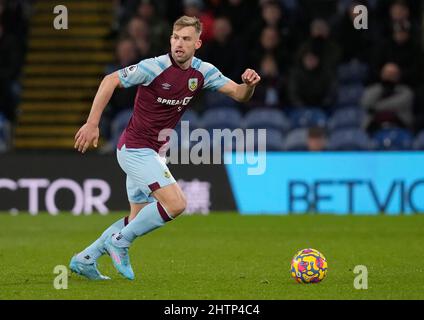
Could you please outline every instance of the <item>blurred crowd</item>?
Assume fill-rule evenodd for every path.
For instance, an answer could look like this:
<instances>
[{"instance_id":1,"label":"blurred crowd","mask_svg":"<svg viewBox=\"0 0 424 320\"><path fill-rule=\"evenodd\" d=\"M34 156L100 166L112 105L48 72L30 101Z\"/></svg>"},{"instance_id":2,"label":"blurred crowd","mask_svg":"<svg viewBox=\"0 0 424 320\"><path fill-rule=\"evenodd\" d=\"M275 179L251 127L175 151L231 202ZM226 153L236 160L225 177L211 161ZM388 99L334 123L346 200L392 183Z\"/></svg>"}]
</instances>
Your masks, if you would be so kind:
<instances>
[{"instance_id":1,"label":"blurred crowd","mask_svg":"<svg viewBox=\"0 0 424 320\"><path fill-rule=\"evenodd\" d=\"M16 123L17 115L17 108L21 90L19 78L24 61L25 54L27 47L27 37L29 22L30 4L28 0L0 0L0 152L4 152L10 148L12 126Z\"/></svg>"},{"instance_id":2,"label":"blurred crowd","mask_svg":"<svg viewBox=\"0 0 424 320\"><path fill-rule=\"evenodd\" d=\"M142 59L164 54L169 51L169 38L172 31L172 23L181 15L198 16L203 24L202 45L196 56L215 65L227 76L237 82L241 81L240 76L247 67L256 69L263 79L249 103L241 105L219 94L205 92L193 102L192 110L200 116L209 110L222 107L237 109L243 117L253 110L279 110L290 120L297 117L298 110L319 110L326 118L326 125L316 126L319 121L299 121L311 127L312 136L325 136L330 134L328 125L340 110L357 110L360 114L360 129L371 136L386 128L399 128L415 135L424 130L424 60L422 24L424 4L419 0L183 0L163 1L141 0L114 0L114 21L108 37L115 40L115 61L106 67L105 74L138 62ZM0 117L15 122L19 88L17 78L23 63L28 29L28 0L0 0ZM102 123L103 135L113 144L130 116L137 87L126 90L116 90L105 113ZM354 9L357 5L365 5L368 10L368 29L356 29L354 24L357 14Z\"/></svg>"},{"instance_id":3,"label":"blurred crowd","mask_svg":"<svg viewBox=\"0 0 424 320\"><path fill-rule=\"evenodd\" d=\"M29 2L22 0L11 1L7 0L0 0L0 122L2 117L12 122L16 121L16 107L18 102L19 90L19 84L18 80L23 63L26 49L26 44L28 28L29 14Z\"/></svg>"},{"instance_id":4,"label":"blurred crowd","mask_svg":"<svg viewBox=\"0 0 424 320\"><path fill-rule=\"evenodd\" d=\"M237 107L242 114L261 108L279 109L288 115L299 109L319 109L329 118L340 108L357 108L364 112L360 125L369 135L388 127L404 128L415 134L424 128L423 62L422 7L420 1L395 0L391 1L365 0L199 0L161 1L139 0L116 0L116 16L112 34L116 39L116 62L107 68L108 73L148 57L163 54L169 50L169 39L173 20L182 15L198 16L203 24L202 47L197 53L198 57L215 65L227 76L237 82L246 67L255 68L262 77L262 84L258 86L253 98L248 104L239 105L217 94L204 93L196 102L192 109L202 114L207 110L217 107ZM106 118L112 119L123 110L127 110L132 104L136 89L115 93ZM368 10L368 29L357 30L353 24L357 14L353 9L359 5L365 5ZM317 135L317 128L312 128L312 137Z\"/></svg>"}]
</instances>

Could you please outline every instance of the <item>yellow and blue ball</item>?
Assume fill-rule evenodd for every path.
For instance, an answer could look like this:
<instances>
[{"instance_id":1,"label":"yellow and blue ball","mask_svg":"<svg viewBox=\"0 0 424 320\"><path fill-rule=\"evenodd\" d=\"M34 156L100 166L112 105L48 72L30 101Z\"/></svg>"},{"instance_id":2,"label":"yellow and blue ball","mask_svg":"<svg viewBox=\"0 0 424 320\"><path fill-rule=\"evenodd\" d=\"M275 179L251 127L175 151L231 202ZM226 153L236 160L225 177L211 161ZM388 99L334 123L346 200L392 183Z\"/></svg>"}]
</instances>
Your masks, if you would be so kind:
<instances>
[{"instance_id":1,"label":"yellow and blue ball","mask_svg":"<svg viewBox=\"0 0 424 320\"><path fill-rule=\"evenodd\" d=\"M328 266L327 261L323 254L316 250L311 248L307 248L299 251L293 258L291 262L291 274L294 279L299 283L319 283L326 277L327 273Z\"/></svg>"}]
</instances>

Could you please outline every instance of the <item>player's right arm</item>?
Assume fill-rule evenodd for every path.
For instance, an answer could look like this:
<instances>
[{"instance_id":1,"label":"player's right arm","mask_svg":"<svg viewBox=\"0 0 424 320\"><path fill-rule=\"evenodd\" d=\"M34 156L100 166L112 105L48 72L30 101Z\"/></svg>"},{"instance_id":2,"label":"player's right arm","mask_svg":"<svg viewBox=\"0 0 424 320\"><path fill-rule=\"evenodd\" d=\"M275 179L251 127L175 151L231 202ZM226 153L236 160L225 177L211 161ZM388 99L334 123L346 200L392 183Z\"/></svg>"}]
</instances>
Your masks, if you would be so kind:
<instances>
[{"instance_id":1,"label":"player's right arm","mask_svg":"<svg viewBox=\"0 0 424 320\"><path fill-rule=\"evenodd\" d=\"M97 147L99 136L99 124L102 113L111 98L114 91L117 87L127 88L138 85L147 85L151 83L157 75L161 73L164 69L163 64L164 66L163 58L152 58L143 60L138 63L119 70L104 77L95 96L89 116L86 123L80 128L75 137L75 149L83 153L87 150L90 145Z\"/></svg>"},{"instance_id":2,"label":"player's right arm","mask_svg":"<svg viewBox=\"0 0 424 320\"><path fill-rule=\"evenodd\" d=\"M101 116L104 110L112 96L114 91L118 87L122 87L118 72L114 72L104 77L99 87L94 99L90 113L86 122L75 135L75 143L74 148L83 153L86 151L91 144L96 148L98 144L99 134L99 124Z\"/></svg>"}]
</instances>

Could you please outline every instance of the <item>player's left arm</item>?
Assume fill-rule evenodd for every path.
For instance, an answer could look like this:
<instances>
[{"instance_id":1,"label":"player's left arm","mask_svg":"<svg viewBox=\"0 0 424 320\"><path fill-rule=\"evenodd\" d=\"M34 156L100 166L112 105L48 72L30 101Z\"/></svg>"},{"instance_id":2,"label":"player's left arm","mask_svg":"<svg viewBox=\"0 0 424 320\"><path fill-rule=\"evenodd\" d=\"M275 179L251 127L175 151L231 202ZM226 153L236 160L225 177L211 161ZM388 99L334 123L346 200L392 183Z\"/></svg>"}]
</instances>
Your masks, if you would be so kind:
<instances>
[{"instance_id":1,"label":"player's left arm","mask_svg":"<svg viewBox=\"0 0 424 320\"><path fill-rule=\"evenodd\" d=\"M243 82L242 84L238 84L230 79L228 82L218 89L218 91L229 96L230 97L239 102L246 102L250 100L253 95L256 86L260 81L261 79L254 69L246 69L244 73L242 74L241 78Z\"/></svg>"}]
</instances>

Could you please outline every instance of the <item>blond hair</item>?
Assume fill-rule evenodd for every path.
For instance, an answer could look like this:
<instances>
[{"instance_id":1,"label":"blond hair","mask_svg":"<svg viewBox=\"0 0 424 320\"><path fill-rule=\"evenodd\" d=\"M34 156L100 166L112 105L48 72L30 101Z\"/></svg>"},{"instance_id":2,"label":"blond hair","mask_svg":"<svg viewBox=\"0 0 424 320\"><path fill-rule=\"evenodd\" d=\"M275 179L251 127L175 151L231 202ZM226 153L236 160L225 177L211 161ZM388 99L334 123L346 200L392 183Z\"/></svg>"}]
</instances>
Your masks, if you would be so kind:
<instances>
[{"instance_id":1,"label":"blond hair","mask_svg":"<svg viewBox=\"0 0 424 320\"><path fill-rule=\"evenodd\" d=\"M184 27L188 27L191 26L195 28L196 32L200 35L202 31L202 25L199 19L196 17L182 16L174 22L173 29L180 29Z\"/></svg>"}]
</instances>

